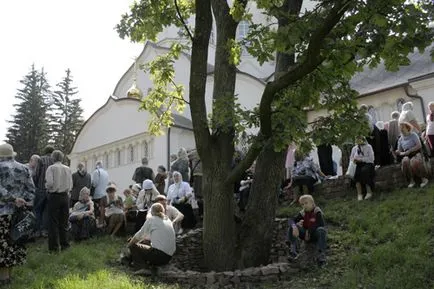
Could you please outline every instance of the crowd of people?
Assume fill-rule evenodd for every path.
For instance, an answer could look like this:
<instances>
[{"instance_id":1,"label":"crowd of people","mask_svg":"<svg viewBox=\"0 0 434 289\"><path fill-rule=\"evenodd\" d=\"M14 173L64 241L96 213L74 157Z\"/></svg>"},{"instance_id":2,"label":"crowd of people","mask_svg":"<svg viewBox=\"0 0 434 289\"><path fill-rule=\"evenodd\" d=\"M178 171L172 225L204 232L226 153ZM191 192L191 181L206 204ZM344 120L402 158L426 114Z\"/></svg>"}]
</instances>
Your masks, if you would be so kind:
<instances>
[{"instance_id":1,"label":"crowd of people","mask_svg":"<svg viewBox=\"0 0 434 289\"><path fill-rule=\"evenodd\" d=\"M79 163L76 172L72 173L71 169L64 164L64 154L50 146L45 148L42 156L32 155L28 164L21 164L15 160L15 152L10 144L2 144L0 151L0 284L8 284L10 280L10 269L23 263L27 257L24 245L30 238L47 238L49 253L58 253L69 248L71 238L78 242L88 239L97 233L104 233L114 236L129 234L134 236L128 243L136 264L144 262L158 265L169 261L175 250L175 236L195 227L197 219L201 217L203 209L199 210L202 205L200 184L202 175L200 161L194 152L189 155L183 147L173 159L169 172L162 164L158 167L156 176L148 164L147 158L143 158L142 165L135 170L132 178L133 184L123 191L123 199L118 193L118 189L103 166L101 161L96 162L94 172L88 173L83 163ZM11 230L15 227L14 220L17 212L22 210L31 213L34 222L30 223L32 233L27 234L25 240L11 240ZM127 232L127 222L133 223L132 231Z\"/></svg>"},{"instance_id":2,"label":"crowd of people","mask_svg":"<svg viewBox=\"0 0 434 289\"><path fill-rule=\"evenodd\" d=\"M121 234L129 228L128 223L133 224L132 237L127 243L131 254L124 256L128 263L139 265L143 263L159 265L169 262L175 251L175 237L195 227L203 212L202 175L201 162L195 150L188 152L182 147L176 155L171 155L171 164L168 170L162 165L158 166L156 173L149 167L148 158L142 158L142 165L134 170L131 185L123 190L123 198L115 183L110 178L101 161L96 162L94 171L89 174L81 162L74 173L64 164L64 154L50 146L46 147L42 156L32 155L27 165L15 161L15 152L10 144L2 144L0 151L0 283L7 284L10 280L10 268L23 263L26 255L23 242L12 242L10 236L14 213L20 210L34 211L35 219L33 238L48 237L48 251L55 254L70 247L69 236L78 241L88 239L98 231L114 236ZM401 113L393 112L391 121L374 123L367 112L366 117L370 130L368 135L357 137L349 155L349 161L354 171L350 174L356 188L358 201L371 199L375 190L375 171L377 166L400 161L403 174L409 182L408 187L412 188L418 183L421 188L428 184L427 156L434 150L434 103L430 103L426 129L422 129L412 113L412 103L405 103ZM309 156L291 148L295 158L290 176L283 185L283 189L299 189L293 198L301 204L303 210L289 223L288 240L290 259L297 259L298 239L316 243L318 247L318 263L325 264L326 233L322 211L316 206L312 196L315 184L336 173L336 165L328 165L327 174ZM246 208L251 185L254 180L254 164L246 173L242 181L235 184L234 195L242 212ZM329 151L325 145L322 151Z\"/></svg>"}]
</instances>

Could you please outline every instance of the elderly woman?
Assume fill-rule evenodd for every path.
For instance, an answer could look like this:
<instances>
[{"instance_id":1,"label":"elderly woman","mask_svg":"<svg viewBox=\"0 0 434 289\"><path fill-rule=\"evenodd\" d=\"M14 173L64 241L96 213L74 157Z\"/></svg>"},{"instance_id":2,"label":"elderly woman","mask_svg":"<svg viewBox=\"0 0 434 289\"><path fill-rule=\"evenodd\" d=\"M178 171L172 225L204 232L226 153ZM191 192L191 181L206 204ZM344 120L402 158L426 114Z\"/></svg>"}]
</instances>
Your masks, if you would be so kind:
<instances>
[{"instance_id":1,"label":"elderly woman","mask_svg":"<svg viewBox=\"0 0 434 289\"><path fill-rule=\"evenodd\" d=\"M295 151L295 161L292 173L292 185L299 187L300 194L304 194L304 188L307 187L307 193L312 194L314 191L314 184L318 182L322 178L326 177L321 171L317 164L315 164L312 158L308 155L304 155L299 151ZM295 201L299 198L296 193L294 199Z\"/></svg>"},{"instance_id":2,"label":"elderly woman","mask_svg":"<svg viewBox=\"0 0 434 289\"><path fill-rule=\"evenodd\" d=\"M16 154L10 144L2 144L0 147L0 286L10 283L10 271L12 267L23 264L26 258L26 251L23 245L11 242L10 235L11 219L16 209L25 206L31 206L35 191L34 183L28 168L24 165L15 161L14 158Z\"/></svg>"},{"instance_id":3,"label":"elderly woman","mask_svg":"<svg viewBox=\"0 0 434 289\"><path fill-rule=\"evenodd\" d=\"M413 111L413 103L411 102L407 102L403 104L401 114L400 112L399 120L398 118L400 124L404 122L409 123L412 127L412 131L413 131L419 134L421 131L421 129L415 115Z\"/></svg>"},{"instance_id":4,"label":"elderly woman","mask_svg":"<svg viewBox=\"0 0 434 289\"><path fill-rule=\"evenodd\" d=\"M136 233L142 227L146 220L146 216L150 207L151 207L159 193L154 184L151 180L148 179L143 181L142 186L143 189L140 192L136 204L138 209L135 226Z\"/></svg>"},{"instance_id":5,"label":"elderly woman","mask_svg":"<svg viewBox=\"0 0 434 289\"><path fill-rule=\"evenodd\" d=\"M147 264L156 265L164 265L169 263L176 249L175 234L172 223L165 213L164 207L159 203L154 203L150 209L152 216L146 220L145 224L142 227L130 240L128 244L131 251L131 256L135 266L142 266ZM150 246L142 243L145 240L150 240Z\"/></svg>"},{"instance_id":6,"label":"elderly woman","mask_svg":"<svg viewBox=\"0 0 434 289\"><path fill-rule=\"evenodd\" d=\"M367 200L371 198L373 193L375 182L374 152L372 147L367 141L365 137L361 136L356 138L356 145L352 149L350 157L350 161L354 162L356 165L356 169L355 173L354 178L355 183L359 201L363 200L363 187L367 188L366 189L366 195L364 199Z\"/></svg>"},{"instance_id":7,"label":"elderly woman","mask_svg":"<svg viewBox=\"0 0 434 289\"><path fill-rule=\"evenodd\" d=\"M177 171L182 174L182 178L185 182L189 182L189 160L187 152L185 148L180 148L178 152L178 157L175 162L171 165L171 168L172 176L175 171Z\"/></svg>"},{"instance_id":8,"label":"elderly woman","mask_svg":"<svg viewBox=\"0 0 434 289\"><path fill-rule=\"evenodd\" d=\"M70 223L71 221L71 229L73 237L76 241L84 240L90 238L92 234L96 227L95 217L94 212L94 204L90 197L90 189L84 186L79 193L79 200L74 205L72 209L69 218Z\"/></svg>"},{"instance_id":9,"label":"elderly woman","mask_svg":"<svg viewBox=\"0 0 434 289\"><path fill-rule=\"evenodd\" d=\"M193 195L190 185L184 181L180 172L174 171L173 176L174 183L169 187L167 196L168 204L173 206L179 210L185 217L182 221L181 225L183 229L189 229L193 228L196 224L196 219L190 202L192 201Z\"/></svg>"},{"instance_id":10,"label":"elderly woman","mask_svg":"<svg viewBox=\"0 0 434 289\"><path fill-rule=\"evenodd\" d=\"M115 184L111 183L106 189L107 197L107 205L105 209L105 214L107 226L105 231L113 237L115 236L126 222L124 211L122 198L120 196L116 196L117 189Z\"/></svg>"},{"instance_id":11,"label":"elderly woman","mask_svg":"<svg viewBox=\"0 0 434 289\"><path fill-rule=\"evenodd\" d=\"M401 168L404 175L409 182L408 188L411 188L415 186L415 178L421 179L420 187L424 187L428 184L427 173L424 165L424 161L421 152L422 145L419 136L414 132L412 132L412 124L404 122L400 124L401 137L398 141L398 147L395 153L398 158L402 158L401 163Z\"/></svg>"}]
</instances>

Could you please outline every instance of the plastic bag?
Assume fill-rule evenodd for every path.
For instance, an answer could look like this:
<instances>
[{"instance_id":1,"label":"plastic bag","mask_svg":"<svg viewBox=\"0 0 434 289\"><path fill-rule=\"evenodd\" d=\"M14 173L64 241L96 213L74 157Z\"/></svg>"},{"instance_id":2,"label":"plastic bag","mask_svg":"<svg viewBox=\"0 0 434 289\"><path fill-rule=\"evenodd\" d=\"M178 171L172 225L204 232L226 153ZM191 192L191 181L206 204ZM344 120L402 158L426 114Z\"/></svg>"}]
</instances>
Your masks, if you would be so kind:
<instances>
[{"instance_id":1,"label":"plastic bag","mask_svg":"<svg viewBox=\"0 0 434 289\"><path fill-rule=\"evenodd\" d=\"M352 161L350 161L346 174L348 176L351 178L354 178L356 170L356 166L358 166Z\"/></svg>"}]
</instances>

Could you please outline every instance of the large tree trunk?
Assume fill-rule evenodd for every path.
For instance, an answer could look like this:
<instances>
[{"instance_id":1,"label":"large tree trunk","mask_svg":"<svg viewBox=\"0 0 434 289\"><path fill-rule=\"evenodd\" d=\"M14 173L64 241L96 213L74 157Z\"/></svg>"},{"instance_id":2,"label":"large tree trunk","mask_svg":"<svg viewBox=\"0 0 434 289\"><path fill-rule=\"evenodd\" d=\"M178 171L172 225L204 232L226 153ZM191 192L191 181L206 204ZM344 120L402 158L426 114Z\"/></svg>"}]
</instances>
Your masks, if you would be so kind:
<instances>
[{"instance_id":1,"label":"large tree trunk","mask_svg":"<svg viewBox=\"0 0 434 289\"><path fill-rule=\"evenodd\" d=\"M286 151L276 152L273 147L272 138L273 132L272 128L271 101L267 104L261 103L260 111L266 112L266 115L262 114L261 131L267 142L257 159L254 182L252 188L246 213L242 225L239 240L241 256L240 260L241 266L245 267L258 266L269 262L270 251L273 237L274 219L276 210L279 188L284 177L284 164ZM286 29L289 24L289 20L284 12L294 15L299 15L303 0L286 0L279 9L280 12L277 14L279 30ZM277 58L275 72L275 78L278 79L288 71L295 63L295 55L279 52Z\"/></svg>"},{"instance_id":2,"label":"large tree trunk","mask_svg":"<svg viewBox=\"0 0 434 289\"><path fill-rule=\"evenodd\" d=\"M203 186L204 198L204 226L203 243L205 263L209 269L220 271L230 270L234 268L236 262L235 257L235 242L236 236L235 232L234 209L233 186L225 183L228 171L226 167L222 167L217 158L210 168L204 168Z\"/></svg>"},{"instance_id":3,"label":"large tree trunk","mask_svg":"<svg viewBox=\"0 0 434 289\"><path fill-rule=\"evenodd\" d=\"M217 33L213 97L213 134L207 147L203 146L199 153L203 162L202 166L204 175L203 180L204 204L204 223L203 246L206 266L210 269L218 271L233 269L235 265L235 233L233 185L226 180L230 172L234 150L234 96L236 76L236 66L230 62L230 51L227 45L229 40L235 38L237 24L230 14L230 8L225 0L211 0L213 10L216 21ZM221 104L226 104L222 110Z\"/></svg>"},{"instance_id":4,"label":"large tree trunk","mask_svg":"<svg viewBox=\"0 0 434 289\"><path fill-rule=\"evenodd\" d=\"M249 267L268 264L273 236L274 221L277 203L279 189L284 173L284 160L285 152L275 152L271 144L265 147L261 152L256 162L254 183L251 192L240 234L240 251L241 249L240 267Z\"/></svg>"}]
</instances>

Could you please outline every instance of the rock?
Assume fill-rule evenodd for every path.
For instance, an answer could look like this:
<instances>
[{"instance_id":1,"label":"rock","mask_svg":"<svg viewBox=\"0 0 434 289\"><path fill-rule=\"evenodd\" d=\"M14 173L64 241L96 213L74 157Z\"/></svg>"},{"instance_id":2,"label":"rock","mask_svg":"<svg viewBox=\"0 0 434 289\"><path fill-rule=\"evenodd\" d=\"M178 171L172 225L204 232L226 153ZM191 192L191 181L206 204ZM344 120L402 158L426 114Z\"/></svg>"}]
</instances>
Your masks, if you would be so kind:
<instances>
[{"instance_id":1,"label":"rock","mask_svg":"<svg viewBox=\"0 0 434 289\"><path fill-rule=\"evenodd\" d=\"M273 265L269 265L261 268L262 275L266 276L269 275L276 275L280 273L279 267L277 267Z\"/></svg>"},{"instance_id":2,"label":"rock","mask_svg":"<svg viewBox=\"0 0 434 289\"><path fill-rule=\"evenodd\" d=\"M217 281L216 280L215 272L208 272L210 273L205 273L206 279L206 284L209 285L213 284Z\"/></svg>"}]
</instances>

